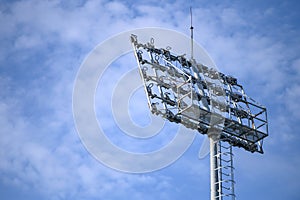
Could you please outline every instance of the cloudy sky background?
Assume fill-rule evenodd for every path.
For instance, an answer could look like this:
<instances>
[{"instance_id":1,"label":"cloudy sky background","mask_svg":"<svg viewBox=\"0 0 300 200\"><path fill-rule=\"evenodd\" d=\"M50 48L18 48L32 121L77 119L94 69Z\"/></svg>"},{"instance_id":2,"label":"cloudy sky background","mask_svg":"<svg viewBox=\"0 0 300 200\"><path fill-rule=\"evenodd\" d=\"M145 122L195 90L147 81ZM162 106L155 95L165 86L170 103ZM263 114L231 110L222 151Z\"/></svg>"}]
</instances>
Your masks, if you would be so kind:
<instances>
[{"instance_id":1,"label":"cloudy sky background","mask_svg":"<svg viewBox=\"0 0 300 200\"><path fill-rule=\"evenodd\" d=\"M300 98L300 24L299 3L295 1L253 1L249 2L229 1L216 2L206 1L127 1L73 1L69 3L65 1L41 1L1 1L0 6L0 86L0 199L209 199L209 158L198 160L197 155L204 137L199 135L187 152L174 164L164 169L151 173L136 175L117 172L99 163L86 151L77 134L72 113L72 94L74 81L78 70L85 57L95 46L114 34L135 28L152 27L169 28L189 35L189 6L193 4L195 38L208 52L222 72L236 76L249 95L268 107L270 136L265 140L265 155L253 154L235 148L235 161L236 194L239 199L298 199L300 172L299 142ZM98 109L98 113L112 133L122 132L113 124L111 116L102 116ZM146 111L147 106L143 104L143 94L141 90L135 96L140 111ZM150 149L166 143L165 137L150 145ZM125 148L129 143L119 140ZM148 117L138 123L147 123ZM122 63L116 61L114 69ZM175 128L171 125L167 124L171 131ZM129 65L135 62L128 60Z\"/></svg>"}]
</instances>

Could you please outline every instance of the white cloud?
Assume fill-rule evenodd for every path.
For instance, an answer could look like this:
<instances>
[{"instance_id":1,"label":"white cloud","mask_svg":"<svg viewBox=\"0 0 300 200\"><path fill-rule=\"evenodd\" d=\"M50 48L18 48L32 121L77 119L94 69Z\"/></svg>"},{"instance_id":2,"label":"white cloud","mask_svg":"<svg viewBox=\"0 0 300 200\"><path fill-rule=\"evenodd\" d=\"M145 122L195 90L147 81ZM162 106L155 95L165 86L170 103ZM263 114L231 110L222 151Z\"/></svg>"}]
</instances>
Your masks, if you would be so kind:
<instances>
[{"instance_id":1,"label":"white cloud","mask_svg":"<svg viewBox=\"0 0 300 200\"><path fill-rule=\"evenodd\" d=\"M19 37L18 37L15 42L15 48L20 49L25 49L34 48L42 43L42 41L40 37L38 36L33 36L23 35Z\"/></svg>"},{"instance_id":2,"label":"white cloud","mask_svg":"<svg viewBox=\"0 0 300 200\"><path fill-rule=\"evenodd\" d=\"M105 7L108 9L108 12L115 13L119 16L119 15L128 14L129 12L129 8L121 2L114 1L106 3Z\"/></svg>"},{"instance_id":3,"label":"white cloud","mask_svg":"<svg viewBox=\"0 0 300 200\"><path fill-rule=\"evenodd\" d=\"M223 25L228 27L235 26L241 26L246 25L246 23L237 11L237 10L230 8L226 8L222 10L221 17L222 23Z\"/></svg>"},{"instance_id":4,"label":"white cloud","mask_svg":"<svg viewBox=\"0 0 300 200\"><path fill-rule=\"evenodd\" d=\"M141 196L140 192L134 187L137 183L147 185L154 188L158 185L157 191L168 186L168 181L163 177L152 177L147 175L139 176L132 176L124 174L119 175L96 162L93 158L87 155L74 130L71 107L71 97L74 77L81 61L78 57L74 59L71 55L76 55L69 46L63 47L74 43L81 44L98 41L97 35L103 38L114 30L106 29L106 25L111 23L110 16L116 17L116 24L121 26L114 29L121 30L123 26L128 26L127 22L122 22L114 10L127 9L118 2L107 4L107 12L99 1L88 2L78 11L70 11L59 9L57 2L50 2L26 1L12 4L10 17L13 24L21 25L22 29L12 31L15 38L14 50L10 49L8 53L28 49L35 52L44 47L48 48L55 44L62 47L58 52L49 52L48 60L41 62L46 70L40 74L42 76L29 80L30 88L26 86L22 88L16 83L1 79L1 84L10 87L17 86L14 91L2 91L1 97L10 97L2 101L1 108L1 140L0 145L1 149L0 160L1 176L0 180L6 184L25 188L30 191L35 190L39 193L58 199L67 199L77 195L86 198L102 197L106 198L112 194L116 199L126 194L129 189L132 195L137 197ZM34 110L35 118L29 113L31 105ZM31 70L39 68L32 63ZM45 42L42 47L38 44ZM21 95L25 95L25 102ZM26 100L32 99L33 103ZM156 184L160 181L164 184Z\"/></svg>"},{"instance_id":5,"label":"white cloud","mask_svg":"<svg viewBox=\"0 0 300 200\"><path fill-rule=\"evenodd\" d=\"M51 196L55 199L72 199L76 197L81 199L96 198L111 198L120 199L127 195L134 199L146 198L145 193L149 199L165 199L173 197L171 188L175 185L172 175L181 172L183 164L178 164L174 174L161 172L154 175L131 175L118 173L103 166L87 154L78 138L74 127L71 110L71 99L73 84L77 70L84 55L99 42L116 33L132 28L148 26L173 27L188 32L189 20L188 11L178 9L183 5L182 1L175 5L160 3L156 4L144 3L131 6L124 2L118 1L109 2L99 1L78 2L75 9L71 9L73 5L64 5L59 1L18 1L10 5L8 11L0 13L0 22L3 26L0 30L1 38L14 45L1 47L1 69L7 58L17 55L21 52L24 57L32 57L27 51L39 52L46 49L48 56L45 61L40 61L43 66L37 66L33 62L29 69L37 73L32 79L28 79L28 85L20 86L17 79L1 76L0 131L1 138L0 143L0 181L11 186L41 193L46 196ZM194 25L197 38L209 51L221 70L236 76L242 83L247 82L246 90L250 90L256 96L261 96L263 100L270 99L283 106L279 111L288 110L287 114L276 117L277 111L270 117L275 120L271 126L283 136L270 139L276 147L284 137L284 144L289 144L294 133L288 117L299 118L299 105L298 101L300 92L299 79L299 59L290 64L292 47L288 47L281 41L256 33L245 32L242 28L249 25L241 11L233 8L219 6L215 8L194 8ZM183 169L193 176L204 176L202 172L208 171L204 163L195 164L188 158ZM272 170L273 161L288 162L285 158L270 157L271 163L267 168ZM242 29L228 33L228 27L232 27ZM274 14L272 9L267 9L266 15ZM281 168L289 170L289 162ZM18 66L11 66L16 71ZM31 107L35 113L30 113ZM276 172L282 172L277 167ZM176 189L182 189L177 184ZM257 11L253 15L260 15ZM294 180L292 176L287 180ZM136 10L139 15L135 15ZM263 172L268 173L268 169Z\"/></svg>"},{"instance_id":6,"label":"white cloud","mask_svg":"<svg viewBox=\"0 0 300 200\"><path fill-rule=\"evenodd\" d=\"M286 106L288 110L289 114L290 112L289 116L295 120L300 119L300 115L299 111L300 109L300 105L298 101L299 101L300 97L300 83L291 85L291 87L287 88L284 95L283 94L282 100Z\"/></svg>"}]
</instances>

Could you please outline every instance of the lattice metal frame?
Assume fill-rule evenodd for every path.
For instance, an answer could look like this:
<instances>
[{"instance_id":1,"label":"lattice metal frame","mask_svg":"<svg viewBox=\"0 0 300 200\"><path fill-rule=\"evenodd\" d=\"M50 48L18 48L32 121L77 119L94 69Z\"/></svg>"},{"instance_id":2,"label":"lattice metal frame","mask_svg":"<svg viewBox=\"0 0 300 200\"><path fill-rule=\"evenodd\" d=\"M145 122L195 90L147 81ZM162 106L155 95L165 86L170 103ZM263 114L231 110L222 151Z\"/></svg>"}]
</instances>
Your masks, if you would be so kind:
<instances>
[{"instance_id":1,"label":"lattice metal frame","mask_svg":"<svg viewBox=\"0 0 300 200\"><path fill-rule=\"evenodd\" d=\"M146 93L149 107L152 113L163 117L172 122L181 123L187 127L198 130L201 134L206 134L211 125L212 115L216 118L224 119L224 123L218 128L222 128L221 139L230 143L231 145L243 148L248 151L263 153L263 139L268 136L268 125L266 108L247 96L242 86L238 83L236 78L225 75L213 69L191 60L186 59L184 55L176 55L168 49L162 48L155 48L154 41L144 44L138 43L136 36L132 35L131 39ZM220 96L225 99L219 100ZM217 80L223 84L216 83Z\"/></svg>"},{"instance_id":2,"label":"lattice metal frame","mask_svg":"<svg viewBox=\"0 0 300 200\"><path fill-rule=\"evenodd\" d=\"M172 122L180 123L188 128L196 130L202 134L206 134L210 137L211 155L211 200L235 199L234 187L233 160L232 146L236 146L251 152L263 153L263 139L268 136L268 125L266 108L247 96L242 86L238 83L236 78L226 75L200 63L197 63L195 59L188 59L183 55L177 55L172 52L170 48L155 48L153 38L146 44L139 43L136 35L131 35L131 40L146 94L149 107L152 113L163 117Z\"/></svg>"}]
</instances>

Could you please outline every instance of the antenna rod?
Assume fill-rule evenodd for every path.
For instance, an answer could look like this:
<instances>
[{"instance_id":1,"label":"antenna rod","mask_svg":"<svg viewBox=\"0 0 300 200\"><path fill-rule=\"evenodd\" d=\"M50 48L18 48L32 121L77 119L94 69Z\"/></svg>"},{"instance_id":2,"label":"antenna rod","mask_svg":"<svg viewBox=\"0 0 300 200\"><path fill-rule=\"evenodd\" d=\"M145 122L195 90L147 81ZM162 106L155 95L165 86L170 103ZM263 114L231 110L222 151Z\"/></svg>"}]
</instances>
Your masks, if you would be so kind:
<instances>
[{"instance_id":1,"label":"antenna rod","mask_svg":"<svg viewBox=\"0 0 300 200\"><path fill-rule=\"evenodd\" d=\"M191 58L192 60L194 56L193 55L193 29L194 29L192 25L192 7L190 7L190 15L191 19L190 17L191 21L191 28L190 26L191 34Z\"/></svg>"}]
</instances>

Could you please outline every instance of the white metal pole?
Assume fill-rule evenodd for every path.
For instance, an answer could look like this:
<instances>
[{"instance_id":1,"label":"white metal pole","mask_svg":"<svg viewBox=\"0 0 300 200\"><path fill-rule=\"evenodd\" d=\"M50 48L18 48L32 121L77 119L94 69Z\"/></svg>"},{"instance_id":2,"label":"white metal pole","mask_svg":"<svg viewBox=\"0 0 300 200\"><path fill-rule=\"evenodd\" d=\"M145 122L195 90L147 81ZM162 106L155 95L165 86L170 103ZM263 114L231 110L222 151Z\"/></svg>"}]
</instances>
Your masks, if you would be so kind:
<instances>
[{"instance_id":1,"label":"white metal pole","mask_svg":"<svg viewBox=\"0 0 300 200\"><path fill-rule=\"evenodd\" d=\"M216 164L215 159L216 153L215 146L215 142L213 138L210 138L210 180L211 178L210 183L211 187L210 191L211 195L211 200L216 200L216 172L215 174Z\"/></svg>"}]
</instances>

